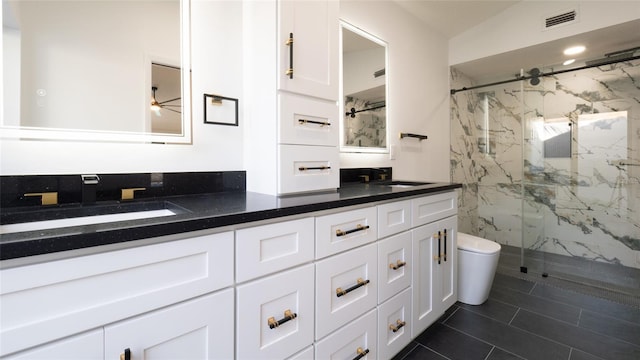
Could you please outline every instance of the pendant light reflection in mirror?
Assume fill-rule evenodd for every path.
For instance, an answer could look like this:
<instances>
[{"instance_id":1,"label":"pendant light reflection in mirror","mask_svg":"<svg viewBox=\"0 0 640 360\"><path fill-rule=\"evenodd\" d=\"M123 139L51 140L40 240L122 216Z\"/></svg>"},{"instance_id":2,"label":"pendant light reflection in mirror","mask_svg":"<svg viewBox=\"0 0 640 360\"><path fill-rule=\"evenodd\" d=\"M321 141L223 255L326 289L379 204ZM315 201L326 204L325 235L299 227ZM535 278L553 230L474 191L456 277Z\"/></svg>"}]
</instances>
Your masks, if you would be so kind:
<instances>
[{"instance_id":1,"label":"pendant light reflection in mirror","mask_svg":"<svg viewBox=\"0 0 640 360\"><path fill-rule=\"evenodd\" d=\"M342 22L341 27L342 38L341 77L342 81L341 106L342 121L341 130L341 152L364 152L383 153L388 152L387 113L387 83L386 79L387 61L386 42L352 25Z\"/></svg>"}]
</instances>

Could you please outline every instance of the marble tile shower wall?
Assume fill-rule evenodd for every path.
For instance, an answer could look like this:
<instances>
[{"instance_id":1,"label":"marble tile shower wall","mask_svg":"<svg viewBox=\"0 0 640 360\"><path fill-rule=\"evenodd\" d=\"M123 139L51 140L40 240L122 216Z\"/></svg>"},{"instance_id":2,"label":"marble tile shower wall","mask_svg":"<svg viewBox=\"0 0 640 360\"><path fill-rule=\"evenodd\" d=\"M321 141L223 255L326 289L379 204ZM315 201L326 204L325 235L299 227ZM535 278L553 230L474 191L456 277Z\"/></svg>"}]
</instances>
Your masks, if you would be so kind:
<instances>
[{"instance_id":1,"label":"marble tile shower wall","mask_svg":"<svg viewBox=\"0 0 640 360\"><path fill-rule=\"evenodd\" d=\"M459 93L452 96L451 109L452 118L451 147L452 181L464 184L459 191L459 231L472 232L504 244L553 253L640 268L640 165L640 113L640 60L599 67L543 78L541 84L534 87L525 81L523 98L519 82ZM450 83L454 89L473 85L473 81L453 68Z\"/></svg>"}]
</instances>

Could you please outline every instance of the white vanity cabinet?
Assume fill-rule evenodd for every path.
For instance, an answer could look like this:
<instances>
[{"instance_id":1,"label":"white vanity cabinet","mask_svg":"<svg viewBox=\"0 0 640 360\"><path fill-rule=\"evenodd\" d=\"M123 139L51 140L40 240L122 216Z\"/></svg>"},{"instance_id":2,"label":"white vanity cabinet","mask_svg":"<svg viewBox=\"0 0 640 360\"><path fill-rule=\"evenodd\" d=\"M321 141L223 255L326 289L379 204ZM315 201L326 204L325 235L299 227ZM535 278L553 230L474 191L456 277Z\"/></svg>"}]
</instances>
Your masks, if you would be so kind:
<instances>
[{"instance_id":1,"label":"white vanity cabinet","mask_svg":"<svg viewBox=\"0 0 640 360\"><path fill-rule=\"evenodd\" d=\"M150 245L5 269L0 270L0 356L13 353L78 334L164 307L173 305L233 285L233 274L228 270L233 268L233 232L197 236ZM140 333L135 336L143 338L149 334ZM233 330L227 338L233 340Z\"/></svg>"},{"instance_id":2,"label":"white vanity cabinet","mask_svg":"<svg viewBox=\"0 0 640 360\"><path fill-rule=\"evenodd\" d=\"M419 213L423 218L433 221L412 230L413 255L413 307L412 336L414 337L418 335L441 316L445 310L457 301L457 219L455 206L456 202L456 196L454 192L450 192L422 198L414 199L414 209L423 208ZM414 219L421 217L414 214Z\"/></svg>"},{"instance_id":3,"label":"white vanity cabinet","mask_svg":"<svg viewBox=\"0 0 640 360\"><path fill-rule=\"evenodd\" d=\"M171 358L176 359L261 359L390 359L457 301L457 228L456 193L451 191L401 200L356 206L239 225L232 230L213 234L201 232L171 236L159 243L0 270L0 359L38 359L50 357L92 359L115 358L129 354L131 359Z\"/></svg>"}]
</instances>

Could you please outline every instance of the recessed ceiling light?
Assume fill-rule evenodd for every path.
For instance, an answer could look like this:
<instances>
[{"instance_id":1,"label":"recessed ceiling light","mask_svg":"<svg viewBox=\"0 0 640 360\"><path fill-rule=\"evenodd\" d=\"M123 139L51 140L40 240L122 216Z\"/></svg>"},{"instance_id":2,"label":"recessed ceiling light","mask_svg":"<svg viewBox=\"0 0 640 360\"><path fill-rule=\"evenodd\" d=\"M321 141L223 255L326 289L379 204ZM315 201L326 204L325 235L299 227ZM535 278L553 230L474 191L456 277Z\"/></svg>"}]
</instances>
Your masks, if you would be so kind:
<instances>
[{"instance_id":1,"label":"recessed ceiling light","mask_svg":"<svg viewBox=\"0 0 640 360\"><path fill-rule=\"evenodd\" d=\"M575 59L570 59L565 61L564 61L562 65L566 66L571 64L575 62Z\"/></svg>"},{"instance_id":2,"label":"recessed ceiling light","mask_svg":"<svg viewBox=\"0 0 640 360\"><path fill-rule=\"evenodd\" d=\"M570 47L564 50L564 54L567 55L574 55L579 54L585 51L585 46L579 45L581 46L576 46Z\"/></svg>"}]
</instances>

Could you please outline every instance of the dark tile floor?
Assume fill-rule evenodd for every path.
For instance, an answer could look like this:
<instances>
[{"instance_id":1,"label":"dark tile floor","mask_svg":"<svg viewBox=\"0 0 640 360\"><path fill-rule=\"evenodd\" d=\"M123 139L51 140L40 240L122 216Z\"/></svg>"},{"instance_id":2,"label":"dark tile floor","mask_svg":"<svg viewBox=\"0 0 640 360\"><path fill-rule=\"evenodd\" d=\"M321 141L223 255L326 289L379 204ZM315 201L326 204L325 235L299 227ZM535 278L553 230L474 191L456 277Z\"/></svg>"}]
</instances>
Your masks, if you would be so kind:
<instances>
[{"instance_id":1,"label":"dark tile floor","mask_svg":"<svg viewBox=\"0 0 640 360\"><path fill-rule=\"evenodd\" d=\"M429 359L497 360L501 359L582 360L603 359L610 360L640 359L640 307L626 305L562 288L498 273L495 278L489 299L483 305L473 306L458 303L451 307L443 317L421 334L396 356L394 360Z\"/></svg>"}]
</instances>

